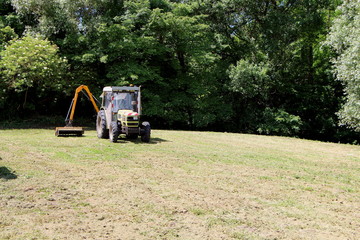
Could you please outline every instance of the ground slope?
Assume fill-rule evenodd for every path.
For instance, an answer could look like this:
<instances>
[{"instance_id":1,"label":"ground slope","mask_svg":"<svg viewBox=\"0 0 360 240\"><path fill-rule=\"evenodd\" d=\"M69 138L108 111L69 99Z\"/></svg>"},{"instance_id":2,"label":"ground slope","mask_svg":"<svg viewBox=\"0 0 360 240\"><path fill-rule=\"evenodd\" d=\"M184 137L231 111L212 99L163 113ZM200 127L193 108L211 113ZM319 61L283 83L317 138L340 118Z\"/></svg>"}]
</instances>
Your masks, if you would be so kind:
<instances>
[{"instance_id":1,"label":"ground slope","mask_svg":"<svg viewBox=\"0 0 360 240\"><path fill-rule=\"evenodd\" d=\"M143 144L140 140L134 141L121 140L116 144L97 139L95 131L87 131L84 137L56 138L53 130L4 130L0 131L0 239L194 239L360 239L360 147L356 146L317 142L290 138L221 133L153 130L153 139L150 144Z\"/></svg>"}]
</instances>

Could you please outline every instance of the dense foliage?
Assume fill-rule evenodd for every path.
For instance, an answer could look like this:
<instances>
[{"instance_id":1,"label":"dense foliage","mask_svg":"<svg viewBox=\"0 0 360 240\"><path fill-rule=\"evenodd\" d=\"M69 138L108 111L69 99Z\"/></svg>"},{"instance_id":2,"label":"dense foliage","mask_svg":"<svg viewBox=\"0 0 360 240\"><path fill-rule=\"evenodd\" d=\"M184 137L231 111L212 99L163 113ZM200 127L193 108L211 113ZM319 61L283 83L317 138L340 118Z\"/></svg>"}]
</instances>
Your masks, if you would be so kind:
<instances>
[{"instance_id":1,"label":"dense foliage","mask_svg":"<svg viewBox=\"0 0 360 240\"><path fill-rule=\"evenodd\" d=\"M346 101L343 107L339 113L343 124L349 125L359 131L360 131L360 0L355 1L345 1L339 8L340 13L339 17L335 20L328 38L328 44L332 46L339 55L335 61L335 67L337 79L343 82L345 86Z\"/></svg>"},{"instance_id":2,"label":"dense foliage","mask_svg":"<svg viewBox=\"0 0 360 240\"><path fill-rule=\"evenodd\" d=\"M39 88L34 89L33 102L40 102L45 98L40 91L44 88L53 94L46 97L52 104L52 110L42 112L53 114L63 114L67 110L58 102L68 102L75 86L86 83L97 96L104 85L117 85L134 84L143 86L144 112L155 127L167 128L200 129L295 136L332 141L355 141L350 130L338 126L338 112L343 101L343 85L334 79L332 71L332 59L344 52L334 51L324 43L335 18L335 25L331 30L335 40L337 26L343 15L337 13L336 8L351 3L334 0L261 0L257 1L241 0L203 0L193 1L159 0L79 0L0 0L0 47L2 51L8 51L4 46L31 36L40 36L60 48L55 54L60 59L67 58L69 70L61 76L61 86L58 81L49 80L49 75L38 75ZM7 94L9 77L2 65L1 85L7 90L2 95L2 110L7 111L7 101L20 105L24 99L15 94ZM349 100L351 95L349 91L352 87L349 83L345 88ZM359 115L359 110L352 108L350 116ZM359 62L358 51L353 60ZM336 66L340 66L341 57L337 59ZM52 74L58 76L58 68ZM338 69L338 79L342 76Z\"/></svg>"},{"instance_id":3,"label":"dense foliage","mask_svg":"<svg viewBox=\"0 0 360 240\"><path fill-rule=\"evenodd\" d=\"M21 39L17 39L10 41L5 50L1 52L1 57L0 64L2 67L2 74L4 78L4 82L8 85L8 88L13 88L19 91L23 91L26 89L36 86L40 87L39 91L43 91L47 88L62 88L63 86L59 84L62 79L62 76L66 70L66 59L61 59L57 54L57 47L53 45L48 41L28 36L27 36Z\"/></svg>"}]
</instances>

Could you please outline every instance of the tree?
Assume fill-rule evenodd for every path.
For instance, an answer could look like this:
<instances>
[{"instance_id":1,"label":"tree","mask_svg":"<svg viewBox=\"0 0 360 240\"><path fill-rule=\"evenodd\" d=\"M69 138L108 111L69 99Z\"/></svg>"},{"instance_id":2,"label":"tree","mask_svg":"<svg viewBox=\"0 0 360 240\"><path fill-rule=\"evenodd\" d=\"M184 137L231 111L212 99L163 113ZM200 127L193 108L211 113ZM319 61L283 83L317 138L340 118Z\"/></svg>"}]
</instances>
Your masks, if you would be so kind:
<instances>
[{"instance_id":1,"label":"tree","mask_svg":"<svg viewBox=\"0 0 360 240\"><path fill-rule=\"evenodd\" d=\"M138 1L124 1L124 13L120 16L114 16L112 22L104 22L97 28L96 43L89 53L94 61L100 61L106 68L106 81L117 85L130 84L144 85L144 102L148 103L148 107L144 107L144 113L155 118L166 120L167 124L179 127L203 127L216 121L216 112L220 112L219 102L214 99L219 96L215 91L216 85L215 71L218 58L217 54L213 52L216 47L214 43L213 35L205 21L205 16L195 14L191 5L171 3L167 1L160 1L138 0Z\"/></svg>"},{"instance_id":2,"label":"tree","mask_svg":"<svg viewBox=\"0 0 360 240\"><path fill-rule=\"evenodd\" d=\"M61 92L63 85L65 85L64 73L66 73L67 63L66 59L59 57L57 46L52 44L47 40L42 39L39 37L26 36L22 38L10 41L5 50L0 53L1 58L0 62L1 68L1 77L8 90L15 90L15 92L22 93L24 94L24 100L22 106L23 110L26 106L28 101L33 101L28 107L34 109L37 104L36 99L46 96L55 91Z\"/></svg>"},{"instance_id":3,"label":"tree","mask_svg":"<svg viewBox=\"0 0 360 240\"><path fill-rule=\"evenodd\" d=\"M333 48L338 55L334 62L334 71L338 80L339 80L344 84L345 102L339 114L341 120L341 124L344 124L359 131L360 131L360 47L360 1L358 0L352 1L346 0L342 5L338 7L339 15L334 21L331 31L327 39L327 43Z\"/></svg>"}]
</instances>

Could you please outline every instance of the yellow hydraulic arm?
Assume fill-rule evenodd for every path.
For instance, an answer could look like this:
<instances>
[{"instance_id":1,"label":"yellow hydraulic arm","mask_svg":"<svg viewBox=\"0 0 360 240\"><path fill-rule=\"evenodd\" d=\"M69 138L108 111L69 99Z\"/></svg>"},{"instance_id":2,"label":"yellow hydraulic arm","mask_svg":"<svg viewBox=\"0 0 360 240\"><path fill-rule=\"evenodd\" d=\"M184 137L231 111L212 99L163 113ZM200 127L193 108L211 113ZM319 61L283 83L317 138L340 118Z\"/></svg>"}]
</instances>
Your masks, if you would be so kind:
<instances>
[{"instance_id":1,"label":"yellow hydraulic arm","mask_svg":"<svg viewBox=\"0 0 360 240\"><path fill-rule=\"evenodd\" d=\"M93 96L90 91L88 87L85 85L81 85L76 89L74 98L73 98L68 114L67 113L66 124L68 126L72 126L72 124L74 116L76 106L79 94L81 92L84 90L85 90L88 98L91 102L96 112L99 112L99 109L94 100ZM71 110L71 113L69 118L68 118L70 110Z\"/></svg>"}]
</instances>

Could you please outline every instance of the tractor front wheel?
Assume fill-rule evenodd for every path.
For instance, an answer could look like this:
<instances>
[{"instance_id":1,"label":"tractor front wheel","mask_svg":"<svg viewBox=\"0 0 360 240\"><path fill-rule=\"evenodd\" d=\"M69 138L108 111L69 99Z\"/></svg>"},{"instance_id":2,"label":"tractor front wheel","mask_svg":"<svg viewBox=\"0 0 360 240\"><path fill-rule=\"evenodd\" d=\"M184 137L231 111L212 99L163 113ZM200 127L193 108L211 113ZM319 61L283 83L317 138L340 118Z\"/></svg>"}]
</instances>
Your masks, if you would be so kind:
<instances>
[{"instance_id":1,"label":"tractor front wheel","mask_svg":"<svg viewBox=\"0 0 360 240\"><path fill-rule=\"evenodd\" d=\"M97 134L98 138L103 138L105 139L109 137L109 133L106 128L106 123L105 112L104 110L100 110L97 115L97 119L96 126Z\"/></svg>"},{"instance_id":2,"label":"tractor front wheel","mask_svg":"<svg viewBox=\"0 0 360 240\"><path fill-rule=\"evenodd\" d=\"M142 125L143 133L141 137L142 142L144 142L149 143L150 141L151 130L150 123L148 122L143 122Z\"/></svg>"},{"instance_id":3,"label":"tractor front wheel","mask_svg":"<svg viewBox=\"0 0 360 240\"><path fill-rule=\"evenodd\" d=\"M117 142L119 135L119 127L116 121L112 121L110 125L109 132L110 141L115 143L116 142Z\"/></svg>"}]
</instances>

